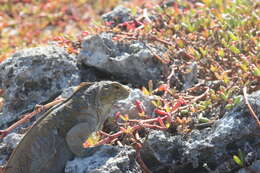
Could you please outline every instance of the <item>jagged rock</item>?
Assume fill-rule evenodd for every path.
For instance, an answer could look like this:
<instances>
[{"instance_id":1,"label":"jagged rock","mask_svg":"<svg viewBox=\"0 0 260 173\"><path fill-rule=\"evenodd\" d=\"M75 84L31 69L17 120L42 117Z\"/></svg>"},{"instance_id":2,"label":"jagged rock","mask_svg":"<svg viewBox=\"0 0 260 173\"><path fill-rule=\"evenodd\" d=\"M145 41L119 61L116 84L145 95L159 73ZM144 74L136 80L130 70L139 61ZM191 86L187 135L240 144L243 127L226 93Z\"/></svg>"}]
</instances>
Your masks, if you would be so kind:
<instances>
[{"instance_id":1,"label":"jagged rock","mask_svg":"<svg viewBox=\"0 0 260 173\"><path fill-rule=\"evenodd\" d=\"M5 155L0 155L0 165L4 165L6 162L6 160L7 156Z\"/></svg>"},{"instance_id":2,"label":"jagged rock","mask_svg":"<svg viewBox=\"0 0 260 173\"><path fill-rule=\"evenodd\" d=\"M221 173L234 171L239 169L240 167L234 163L232 156L238 154L239 148L244 154L247 165L252 164L252 162L260 159L260 128L257 126L255 121L250 114L244 102L242 102L214 124L212 128L208 128L200 131L198 130L193 130L192 133L182 136L178 135L174 136L166 132L158 131L152 131L148 136L143 148L143 157L145 161L151 168L154 172L159 172L165 169L170 172L188 172L199 173L208 172ZM260 109L260 91L253 93L248 98L250 103L257 115L259 115ZM153 167L158 164L160 166Z\"/></svg>"},{"instance_id":3,"label":"jagged rock","mask_svg":"<svg viewBox=\"0 0 260 173\"><path fill-rule=\"evenodd\" d=\"M124 22L133 20L133 16L131 14L131 10L125 7L121 6L117 6L117 7L113 9L113 11L107 13L103 15L102 14L102 19L106 22L111 22L112 27L113 26L116 26L117 24L124 23Z\"/></svg>"},{"instance_id":4,"label":"jagged rock","mask_svg":"<svg viewBox=\"0 0 260 173\"><path fill-rule=\"evenodd\" d=\"M40 47L25 49L17 52L12 57L8 58L2 63L0 65L0 86L4 91L5 106L3 108L3 116L0 117L0 127L16 119L24 111L32 109L36 105L48 101L59 94L63 89L80 83L79 71L77 67L75 58L70 55L62 48L54 46L47 46L45 47Z\"/></svg>"},{"instance_id":5,"label":"jagged rock","mask_svg":"<svg viewBox=\"0 0 260 173\"><path fill-rule=\"evenodd\" d=\"M136 100L138 100L142 103L142 107L144 108L146 114L148 115L152 115L154 108L155 108L151 101L155 99L155 96L146 96L138 89L135 89L131 90L129 95L126 99L116 102L111 110L110 115L111 116L115 115L115 113L119 112L124 115L127 114L128 114L130 119L133 118L137 118L139 113L136 107L136 103L135 105Z\"/></svg>"},{"instance_id":6,"label":"jagged rock","mask_svg":"<svg viewBox=\"0 0 260 173\"><path fill-rule=\"evenodd\" d=\"M180 137L178 136L174 137L169 133L161 131L153 130L149 133L149 134L146 140L143 145L141 155L142 153L142 158L146 164L149 168L151 170L154 172L162 172L166 170L169 169L179 158L178 157L182 156L178 152L178 147L183 147L184 143Z\"/></svg>"},{"instance_id":7,"label":"jagged rock","mask_svg":"<svg viewBox=\"0 0 260 173\"><path fill-rule=\"evenodd\" d=\"M105 80L113 80L113 76L110 75L106 73L102 72L101 72L98 70L94 68L87 67L83 65L79 65L78 63L78 65L80 72L81 80L79 80L84 82L86 81L95 82Z\"/></svg>"},{"instance_id":8,"label":"jagged rock","mask_svg":"<svg viewBox=\"0 0 260 173\"><path fill-rule=\"evenodd\" d=\"M190 88L195 85L198 81L197 76L198 69L197 64L196 62L191 63L193 64L188 65L186 70L184 70L186 71L182 73L183 83L183 88L184 90Z\"/></svg>"},{"instance_id":9,"label":"jagged rock","mask_svg":"<svg viewBox=\"0 0 260 173\"><path fill-rule=\"evenodd\" d=\"M8 147L12 148L10 149L15 149L19 142L20 142L24 135L23 134L11 133L9 134L5 137L3 138L3 142L2 144L7 146Z\"/></svg>"},{"instance_id":10,"label":"jagged rock","mask_svg":"<svg viewBox=\"0 0 260 173\"><path fill-rule=\"evenodd\" d=\"M251 172L259 173L260 171L260 160L258 160L254 162L250 167L245 169L245 168L242 169L237 172L238 173L253 173Z\"/></svg>"},{"instance_id":11,"label":"jagged rock","mask_svg":"<svg viewBox=\"0 0 260 173\"><path fill-rule=\"evenodd\" d=\"M161 75L163 70L162 64L158 62L149 49L145 45L144 43L138 41L134 41L130 44L131 43L127 43L117 42L112 40L112 34L104 33L100 35L89 36L85 39L82 44L82 48L78 58L80 62L88 66L94 67L102 71L110 73L125 80L138 84L145 85L149 80L153 80L157 81L162 79Z\"/></svg>"},{"instance_id":12,"label":"jagged rock","mask_svg":"<svg viewBox=\"0 0 260 173\"><path fill-rule=\"evenodd\" d=\"M11 133L9 134L5 137L3 139L0 144L0 165L3 165L7 160L6 161L7 158L15 148L21 140L22 139L24 135L23 134Z\"/></svg>"},{"instance_id":13,"label":"jagged rock","mask_svg":"<svg viewBox=\"0 0 260 173\"><path fill-rule=\"evenodd\" d=\"M78 157L71 161L67 162L67 164L65 169L65 173L140 173L142 172L139 165L137 163L135 159L135 150L129 147L117 147L105 145L104 146L96 147L94 148L94 152L92 151L88 157L80 158Z\"/></svg>"}]
</instances>

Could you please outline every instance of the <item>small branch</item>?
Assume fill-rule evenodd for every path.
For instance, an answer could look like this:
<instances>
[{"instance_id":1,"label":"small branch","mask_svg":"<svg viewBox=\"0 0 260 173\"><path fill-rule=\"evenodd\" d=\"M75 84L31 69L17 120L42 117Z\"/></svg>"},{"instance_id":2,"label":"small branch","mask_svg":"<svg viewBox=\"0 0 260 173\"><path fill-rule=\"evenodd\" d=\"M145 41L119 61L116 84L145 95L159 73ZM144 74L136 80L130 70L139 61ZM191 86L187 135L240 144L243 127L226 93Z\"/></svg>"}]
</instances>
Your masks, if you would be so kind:
<instances>
[{"instance_id":1,"label":"small branch","mask_svg":"<svg viewBox=\"0 0 260 173\"><path fill-rule=\"evenodd\" d=\"M128 120L128 122L131 122L138 123L138 125L133 125L135 126L131 127L133 132L137 131L143 128L157 129L162 130L167 130L167 128L152 124L150 123L153 123L158 122L158 118L152 118L154 119L142 120ZM120 131L114 134L110 135L100 131L101 134L107 137L101 140L93 146L97 146L109 143L113 140L119 137L125 133L122 131ZM165 117L160 117L160 118L162 121L167 119L167 116L163 116Z\"/></svg>"},{"instance_id":2,"label":"small branch","mask_svg":"<svg viewBox=\"0 0 260 173\"><path fill-rule=\"evenodd\" d=\"M175 70L176 66L172 65L171 68L171 73L168 75L167 80L167 89L164 93L164 97L166 97L166 95L169 91L169 89L171 84L171 80L172 78L175 74Z\"/></svg>"},{"instance_id":3,"label":"small branch","mask_svg":"<svg viewBox=\"0 0 260 173\"><path fill-rule=\"evenodd\" d=\"M149 39L154 40L167 45L170 46L175 47L175 45L174 44L170 42L159 38L153 35L149 37L151 38Z\"/></svg>"},{"instance_id":4,"label":"small branch","mask_svg":"<svg viewBox=\"0 0 260 173\"><path fill-rule=\"evenodd\" d=\"M247 92L247 88L246 85L243 89L243 94L245 103L248 108L250 112L252 117L255 119L256 123L258 126L259 128L260 126L260 122L257 116L253 110L248 100Z\"/></svg>"},{"instance_id":5,"label":"small branch","mask_svg":"<svg viewBox=\"0 0 260 173\"><path fill-rule=\"evenodd\" d=\"M158 122L158 118L157 117L155 118L151 118L146 120L132 119L128 120L128 122L140 123L144 124L147 123L151 123ZM166 120L167 118L167 116L163 115L165 116L161 117L161 120Z\"/></svg>"},{"instance_id":6,"label":"small branch","mask_svg":"<svg viewBox=\"0 0 260 173\"><path fill-rule=\"evenodd\" d=\"M134 146L134 147L136 151L136 159L142 169L143 173L152 173L143 161L141 157L141 152L140 154L141 147L142 147L140 143L136 143Z\"/></svg>"},{"instance_id":7,"label":"small branch","mask_svg":"<svg viewBox=\"0 0 260 173\"><path fill-rule=\"evenodd\" d=\"M140 124L141 127L153 129L158 130L164 131L168 130L168 128L159 126L158 125L146 124Z\"/></svg>"},{"instance_id":8,"label":"small branch","mask_svg":"<svg viewBox=\"0 0 260 173\"><path fill-rule=\"evenodd\" d=\"M14 129L20 125L26 122L34 116L39 113L43 111L44 110L46 110L55 105L56 105L61 102L65 100L62 98L58 98L60 99L55 99L55 100L45 105L37 105L35 106L35 110L33 112L23 115L21 119L13 124L7 128L3 130L0 130L0 138L2 138L6 136L8 134Z\"/></svg>"},{"instance_id":9,"label":"small branch","mask_svg":"<svg viewBox=\"0 0 260 173\"><path fill-rule=\"evenodd\" d=\"M112 135L110 135L107 137L103 139L94 145L94 146L98 146L101 145L106 144L117 138L123 134L123 132L121 131L118 132Z\"/></svg>"},{"instance_id":10,"label":"small branch","mask_svg":"<svg viewBox=\"0 0 260 173\"><path fill-rule=\"evenodd\" d=\"M209 87L205 87L207 88L205 92L202 94L198 96L197 96L193 99L185 106L178 108L181 110L188 108L191 104L196 102L202 99L207 95L209 91Z\"/></svg>"}]
</instances>

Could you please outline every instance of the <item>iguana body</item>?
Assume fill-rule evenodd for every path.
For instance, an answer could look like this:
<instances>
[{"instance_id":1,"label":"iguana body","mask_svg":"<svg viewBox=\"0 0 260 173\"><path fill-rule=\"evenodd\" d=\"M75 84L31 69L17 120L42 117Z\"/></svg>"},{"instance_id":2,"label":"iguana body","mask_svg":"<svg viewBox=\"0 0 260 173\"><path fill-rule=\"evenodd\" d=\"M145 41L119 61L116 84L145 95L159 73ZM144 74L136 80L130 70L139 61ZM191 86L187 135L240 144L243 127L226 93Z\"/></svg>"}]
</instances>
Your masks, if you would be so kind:
<instances>
[{"instance_id":1,"label":"iguana body","mask_svg":"<svg viewBox=\"0 0 260 173\"><path fill-rule=\"evenodd\" d=\"M46 112L41 119L39 119L27 133L12 154L6 166L6 173L63 173L66 162L72 158L74 154L78 156L84 156L84 149L81 145L89 135L93 132L100 129L106 118L114 102L127 97L129 93L129 89L116 82L106 82L98 82L91 85L85 83L81 84L71 96L63 102Z\"/></svg>"}]
</instances>

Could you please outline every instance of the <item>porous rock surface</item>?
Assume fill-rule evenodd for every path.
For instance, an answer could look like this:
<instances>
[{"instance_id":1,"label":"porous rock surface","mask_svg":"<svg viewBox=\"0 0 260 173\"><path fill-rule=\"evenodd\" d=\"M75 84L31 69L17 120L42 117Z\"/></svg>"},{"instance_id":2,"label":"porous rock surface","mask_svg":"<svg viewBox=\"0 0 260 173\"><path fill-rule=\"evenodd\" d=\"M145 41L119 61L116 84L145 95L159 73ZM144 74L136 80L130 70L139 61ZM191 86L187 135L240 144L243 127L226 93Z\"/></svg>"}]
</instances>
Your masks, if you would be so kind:
<instances>
[{"instance_id":1,"label":"porous rock surface","mask_svg":"<svg viewBox=\"0 0 260 173\"><path fill-rule=\"evenodd\" d=\"M90 155L86 157L82 158L78 157L71 161L67 162L66 168L65 169L65 173L140 173L142 172L139 165L137 163L135 159L135 150L129 147L117 147L105 145L101 146L90 149L95 151L90 152Z\"/></svg>"},{"instance_id":2,"label":"porous rock surface","mask_svg":"<svg viewBox=\"0 0 260 173\"><path fill-rule=\"evenodd\" d=\"M0 64L0 86L4 91L5 104L3 108L3 114L0 118L0 126L16 119L24 111L32 109L37 104L43 103L56 96L63 90L61 89L80 84L80 75L75 58L69 54L62 48L54 46L46 46L44 47L29 48L17 52Z\"/></svg>"},{"instance_id":3,"label":"porous rock surface","mask_svg":"<svg viewBox=\"0 0 260 173\"><path fill-rule=\"evenodd\" d=\"M166 132L158 131L152 131L148 136L143 148L143 158L149 167L155 172L164 171L182 173L194 172L202 173L207 172L220 173L236 171L240 168L232 159L233 155L238 155L239 148L245 154L245 164L249 165L256 160L260 160L260 130L255 121L250 114L244 102L242 102L229 112L225 114L225 116L215 123L212 128L208 128L200 131L198 130L193 130L193 132L185 136L176 135L174 136ZM257 115L259 116L260 110L260 91L258 91L249 95L249 101Z\"/></svg>"},{"instance_id":4,"label":"porous rock surface","mask_svg":"<svg viewBox=\"0 0 260 173\"><path fill-rule=\"evenodd\" d=\"M141 90L137 89L131 89L130 92L129 96L125 99L117 101L112 108L110 114L111 117L115 115L118 111L119 112L124 115L126 114L128 115L130 119L137 118L138 118L138 114L139 112L136 106L136 101L140 101L142 107L147 115L152 115L154 108L155 108L153 104L151 102L157 98L154 96L148 96L143 94Z\"/></svg>"},{"instance_id":5,"label":"porous rock surface","mask_svg":"<svg viewBox=\"0 0 260 173\"><path fill-rule=\"evenodd\" d=\"M256 173L260 172L260 160L255 161L251 166L248 167L250 168L244 168L238 171L237 173L249 173L256 172Z\"/></svg>"},{"instance_id":6,"label":"porous rock surface","mask_svg":"<svg viewBox=\"0 0 260 173\"><path fill-rule=\"evenodd\" d=\"M16 147L19 143L23 137L24 136L23 134L11 133L9 134L5 137L3 139L0 144L0 165L6 164L5 163L7 158L11 153Z\"/></svg>"},{"instance_id":7,"label":"porous rock surface","mask_svg":"<svg viewBox=\"0 0 260 173\"><path fill-rule=\"evenodd\" d=\"M110 22L111 24L111 26L115 26L120 23L122 23L133 20L133 16L131 14L131 10L125 7L121 6L118 6L111 11L103 15L102 14L102 19L106 22Z\"/></svg>"},{"instance_id":8,"label":"porous rock surface","mask_svg":"<svg viewBox=\"0 0 260 173\"><path fill-rule=\"evenodd\" d=\"M195 85L198 81L197 76L198 70L197 63L195 62L191 63L193 64L188 65L188 66L185 72L182 73L183 83L183 89L188 89Z\"/></svg>"},{"instance_id":9,"label":"porous rock surface","mask_svg":"<svg viewBox=\"0 0 260 173\"><path fill-rule=\"evenodd\" d=\"M157 81L162 79L162 75L163 67L161 63L156 60L151 52L144 43L138 41L134 41L130 43L125 43L112 40L113 35L108 33L101 33L103 34L86 37L82 44L82 48L80 53L78 56L79 62L84 64L87 66L94 67L102 71L113 74L115 76L125 80L126 81L142 85L146 85L149 80L153 80Z\"/></svg>"}]
</instances>

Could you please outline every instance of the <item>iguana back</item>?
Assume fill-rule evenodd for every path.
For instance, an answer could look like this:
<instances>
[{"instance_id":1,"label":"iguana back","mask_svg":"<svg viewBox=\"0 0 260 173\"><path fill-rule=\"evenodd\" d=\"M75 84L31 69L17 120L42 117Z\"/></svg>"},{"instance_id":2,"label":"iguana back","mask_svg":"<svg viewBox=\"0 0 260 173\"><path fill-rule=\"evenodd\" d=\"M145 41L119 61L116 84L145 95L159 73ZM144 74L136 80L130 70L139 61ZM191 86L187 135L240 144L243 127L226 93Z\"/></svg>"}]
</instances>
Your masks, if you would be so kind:
<instances>
[{"instance_id":1,"label":"iguana back","mask_svg":"<svg viewBox=\"0 0 260 173\"><path fill-rule=\"evenodd\" d=\"M115 101L127 97L129 92L128 89L116 82L97 82L90 86L87 85L79 87L72 96L60 104L45 113L41 119L39 119L27 133L12 154L7 164L7 169L5 173L63 173L66 162L74 157L69 145L66 143L66 134L78 124L82 124L84 122L86 125L83 131L80 133L85 135L80 138L76 146L71 145L77 149L71 149L78 152L81 154L83 150L82 143L92 132L98 130L106 119L111 107Z\"/></svg>"}]
</instances>

